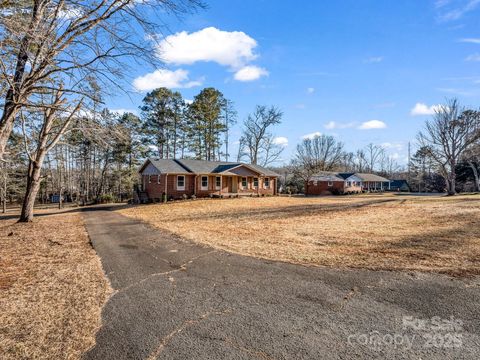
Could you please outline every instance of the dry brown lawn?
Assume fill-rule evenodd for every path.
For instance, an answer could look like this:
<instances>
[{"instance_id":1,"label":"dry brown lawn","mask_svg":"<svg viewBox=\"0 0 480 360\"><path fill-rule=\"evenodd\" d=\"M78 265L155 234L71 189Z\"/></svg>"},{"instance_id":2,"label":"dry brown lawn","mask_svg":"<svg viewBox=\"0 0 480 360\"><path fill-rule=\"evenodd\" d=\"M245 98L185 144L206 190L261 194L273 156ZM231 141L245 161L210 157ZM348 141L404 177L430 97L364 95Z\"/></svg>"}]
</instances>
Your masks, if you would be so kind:
<instances>
[{"instance_id":1,"label":"dry brown lawn","mask_svg":"<svg viewBox=\"0 0 480 360\"><path fill-rule=\"evenodd\" d=\"M480 195L447 197L380 195L360 195L349 197L329 197L307 198L285 197L230 199L226 200L199 200L132 207L120 211L125 215L140 219L194 241L229 251L264 258L304 264L375 269L432 271L460 276L480 274Z\"/></svg>"},{"instance_id":2,"label":"dry brown lawn","mask_svg":"<svg viewBox=\"0 0 480 360\"><path fill-rule=\"evenodd\" d=\"M75 359L95 343L95 333L100 324L100 311L111 290L105 277L98 257L90 245L81 217L78 213L65 213L61 214L37 217L32 224L18 224L13 220L0 220L0 359ZM47 213L52 211L43 210L39 212Z\"/></svg>"}]
</instances>

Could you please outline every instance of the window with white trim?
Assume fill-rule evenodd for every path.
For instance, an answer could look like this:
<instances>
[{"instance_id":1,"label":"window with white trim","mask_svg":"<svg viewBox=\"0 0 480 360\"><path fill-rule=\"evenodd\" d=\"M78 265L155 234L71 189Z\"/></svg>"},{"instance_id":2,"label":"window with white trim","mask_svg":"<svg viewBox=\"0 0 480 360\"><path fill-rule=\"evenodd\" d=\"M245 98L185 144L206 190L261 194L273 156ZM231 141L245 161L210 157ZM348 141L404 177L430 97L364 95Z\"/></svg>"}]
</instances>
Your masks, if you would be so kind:
<instances>
[{"instance_id":1,"label":"window with white trim","mask_svg":"<svg viewBox=\"0 0 480 360\"><path fill-rule=\"evenodd\" d=\"M208 190L208 176L202 176L201 179L201 190Z\"/></svg>"},{"instance_id":2,"label":"window with white trim","mask_svg":"<svg viewBox=\"0 0 480 360\"><path fill-rule=\"evenodd\" d=\"M253 181L253 186L255 189L258 188L259 183L259 179L258 178L254 178Z\"/></svg>"},{"instance_id":3,"label":"window with white trim","mask_svg":"<svg viewBox=\"0 0 480 360\"><path fill-rule=\"evenodd\" d=\"M177 190L182 191L186 190L185 189L185 176L183 175L177 175Z\"/></svg>"},{"instance_id":4,"label":"window with white trim","mask_svg":"<svg viewBox=\"0 0 480 360\"><path fill-rule=\"evenodd\" d=\"M158 175L157 176L157 184L160 184L160 178L161 178L160 174Z\"/></svg>"},{"instance_id":5,"label":"window with white trim","mask_svg":"<svg viewBox=\"0 0 480 360\"><path fill-rule=\"evenodd\" d=\"M218 191L221 187L221 178L222 177L218 176L216 178L216 188Z\"/></svg>"},{"instance_id":6,"label":"window with white trim","mask_svg":"<svg viewBox=\"0 0 480 360\"><path fill-rule=\"evenodd\" d=\"M242 187L242 189L247 189L248 183L247 184L247 179L246 177L242 177L241 181Z\"/></svg>"},{"instance_id":7,"label":"window with white trim","mask_svg":"<svg viewBox=\"0 0 480 360\"><path fill-rule=\"evenodd\" d=\"M264 179L264 187L265 189L269 189L270 187L270 180L268 177Z\"/></svg>"},{"instance_id":8,"label":"window with white trim","mask_svg":"<svg viewBox=\"0 0 480 360\"><path fill-rule=\"evenodd\" d=\"M328 186L331 187L333 186L333 181L328 181Z\"/></svg>"},{"instance_id":9,"label":"window with white trim","mask_svg":"<svg viewBox=\"0 0 480 360\"><path fill-rule=\"evenodd\" d=\"M151 175L148 175L148 183L151 183Z\"/></svg>"}]
</instances>

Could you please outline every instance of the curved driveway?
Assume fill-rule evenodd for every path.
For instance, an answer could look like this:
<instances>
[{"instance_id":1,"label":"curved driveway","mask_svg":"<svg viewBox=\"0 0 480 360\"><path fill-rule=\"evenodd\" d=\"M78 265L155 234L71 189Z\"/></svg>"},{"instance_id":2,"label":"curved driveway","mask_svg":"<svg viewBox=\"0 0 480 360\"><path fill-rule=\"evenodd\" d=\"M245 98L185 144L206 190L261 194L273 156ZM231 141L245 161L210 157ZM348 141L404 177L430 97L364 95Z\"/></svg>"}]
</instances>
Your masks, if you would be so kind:
<instances>
[{"instance_id":1,"label":"curved driveway","mask_svg":"<svg viewBox=\"0 0 480 360\"><path fill-rule=\"evenodd\" d=\"M478 279L458 280L443 276L425 274L307 267L240 256L191 243L165 231L155 229L139 221L125 217L105 208L85 212L86 226L94 247L102 259L103 267L116 292L107 303L102 312L103 324L97 334L97 345L84 355L85 359L367 359L480 359L480 289ZM457 328L439 329L432 320L454 320ZM437 336L432 344L431 336Z\"/></svg>"}]
</instances>

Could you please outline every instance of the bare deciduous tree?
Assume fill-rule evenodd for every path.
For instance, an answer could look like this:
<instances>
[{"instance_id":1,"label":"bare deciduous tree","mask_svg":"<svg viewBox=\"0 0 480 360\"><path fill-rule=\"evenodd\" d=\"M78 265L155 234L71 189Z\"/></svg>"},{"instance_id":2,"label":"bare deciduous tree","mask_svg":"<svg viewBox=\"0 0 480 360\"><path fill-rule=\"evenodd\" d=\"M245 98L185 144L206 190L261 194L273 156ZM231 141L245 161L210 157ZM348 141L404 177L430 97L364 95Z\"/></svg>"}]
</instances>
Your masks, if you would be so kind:
<instances>
[{"instance_id":1,"label":"bare deciduous tree","mask_svg":"<svg viewBox=\"0 0 480 360\"><path fill-rule=\"evenodd\" d=\"M456 172L455 168L458 162L468 148L480 139L480 111L466 110L460 106L457 100L453 99L448 102L437 110L432 120L427 121L424 131L420 132L418 136L418 140L421 147L424 148L428 155L436 164L440 173L444 177L447 184L447 191L449 195L453 195L457 192L455 188Z\"/></svg>"},{"instance_id":2,"label":"bare deciduous tree","mask_svg":"<svg viewBox=\"0 0 480 360\"><path fill-rule=\"evenodd\" d=\"M320 136L316 136L312 139L304 139L301 143L297 145L297 151L290 167L293 174L305 181L306 186L308 186L308 182L312 175L320 171L332 171L342 166L345 156L343 143L337 142L333 136L322 135Z\"/></svg>"},{"instance_id":3,"label":"bare deciduous tree","mask_svg":"<svg viewBox=\"0 0 480 360\"><path fill-rule=\"evenodd\" d=\"M367 164L368 168L367 168L369 172L374 172L376 168L376 165L380 163L385 153L385 151L383 147L371 143L366 146L364 153L365 155L365 160Z\"/></svg>"},{"instance_id":4,"label":"bare deciduous tree","mask_svg":"<svg viewBox=\"0 0 480 360\"><path fill-rule=\"evenodd\" d=\"M480 191L480 142L473 143L469 148L467 148L462 157L462 159L468 165L472 172L474 178L475 186L476 191Z\"/></svg>"},{"instance_id":5,"label":"bare deciduous tree","mask_svg":"<svg viewBox=\"0 0 480 360\"><path fill-rule=\"evenodd\" d=\"M22 107L31 106L30 99L33 95L52 91L50 79L62 77L65 87L61 90L66 94L81 94L86 97L90 95L85 86L86 76L95 77L104 89L112 88L129 70L125 58L142 59L154 65L158 60L154 49L156 34L164 26L160 19L164 18L166 13L181 14L202 5L200 0L106 0L88 1L66 0L38 0L22 1L2 2L0 18L0 88L4 98L3 109L0 119L0 160L4 157L7 141L13 128L18 113Z\"/></svg>"},{"instance_id":6,"label":"bare deciduous tree","mask_svg":"<svg viewBox=\"0 0 480 360\"><path fill-rule=\"evenodd\" d=\"M261 164L264 166L268 165L277 159L283 149L273 142L273 138L270 132L271 127L280 123L283 115L282 111L273 106L270 107L257 105L253 113L248 115L247 119L243 123L244 127L240 141L238 161L245 157L252 164Z\"/></svg>"},{"instance_id":7,"label":"bare deciduous tree","mask_svg":"<svg viewBox=\"0 0 480 360\"><path fill-rule=\"evenodd\" d=\"M33 209L36 197L39 190L41 179L41 171L46 155L58 142L67 130L72 120L77 113L81 106L82 101L78 102L72 110L66 107L67 101L61 90L56 90L50 96L46 96L49 106L45 102L40 110L34 109L29 112L30 121L28 126L26 123L25 115L22 109L20 116L22 123L22 130L24 137L25 152L27 153L29 161L26 190L19 222L28 222L33 220Z\"/></svg>"}]
</instances>

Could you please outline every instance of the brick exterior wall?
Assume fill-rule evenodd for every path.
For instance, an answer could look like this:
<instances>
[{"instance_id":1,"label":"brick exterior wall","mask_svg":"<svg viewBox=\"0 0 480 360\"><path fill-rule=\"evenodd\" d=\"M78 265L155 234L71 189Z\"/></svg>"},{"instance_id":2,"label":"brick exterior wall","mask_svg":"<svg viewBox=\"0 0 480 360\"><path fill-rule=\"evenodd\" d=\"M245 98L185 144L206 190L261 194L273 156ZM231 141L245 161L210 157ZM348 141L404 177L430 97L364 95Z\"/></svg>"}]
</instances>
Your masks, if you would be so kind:
<instances>
[{"instance_id":1,"label":"brick exterior wall","mask_svg":"<svg viewBox=\"0 0 480 360\"><path fill-rule=\"evenodd\" d=\"M306 195L327 195L336 193L340 194L347 193L358 193L362 192L362 188L359 186L355 186L345 187L345 183L342 181L333 181L332 186L328 186L328 181L317 181L315 186L315 181L308 181L308 189L306 185Z\"/></svg>"},{"instance_id":2,"label":"brick exterior wall","mask_svg":"<svg viewBox=\"0 0 480 360\"><path fill-rule=\"evenodd\" d=\"M333 181L332 186L328 186L328 181L317 181L315 186L315 181L308 181L308 184L305 185L306 195L323 195L332 194L336 189L339 193L343 193L344 189L344 181Z\"/></svg>"},{"instance_id":3,"label":"brick exterior wall","mask_svg":"<svg viewBox=\"0 0 480 360\"><path fill-rule=\"evenodd\" d=\"M160 175L150 175L150 181L148 181L148 175L142 177L144 188L147 193L149 198L153 200L162 201L162 195L166 192L169 199L172 195L176 199L181 199L185 193L189 197L194 194L194 175L177 175L173 174L167 175L164 174ZM178 190L176 184L177 186L177 176L184 176L185 180L185 190ZM165 189L165 182L167 179L167 192ZM158 182L158 177L160 177L160 182Z\"/></svg>"},{"instance_id":4,"label":"brick exterior wall","mask_svg":"<svg viewBox=\"0 0 480 360\"><path fill-rule=\"evenodd\" d=\"M264 180L258 177L259 183L259 189L253 188L253 181L254 177L247 177L247 188L242 188L242 177L231 176L232 182L230 187L226 176L222 176L221 190L216 188L216 175L179 175L185 177L185 190L177 190L177 175L171 174L167 176L163 174L161 175L142 175L141 177L143 188L146 192L149 198L154 201L162 201L164 193L167 192L167 198L182 199L184 194L190 198L194 194L198 197L208 197L212 195L219 195L222 193L234 193L234 181L237 185L237 193L242 194L247 194L272 195L276 194L276 178L270 178L270 185L268 189L264 189ZM201 184L201 180L202 176L208 176L208 189L202 189ZM167 178L167 187L165 191L165 178ZM196 183L196 192L195 189L195 181Z\"/></svg>"}]
</instances>

